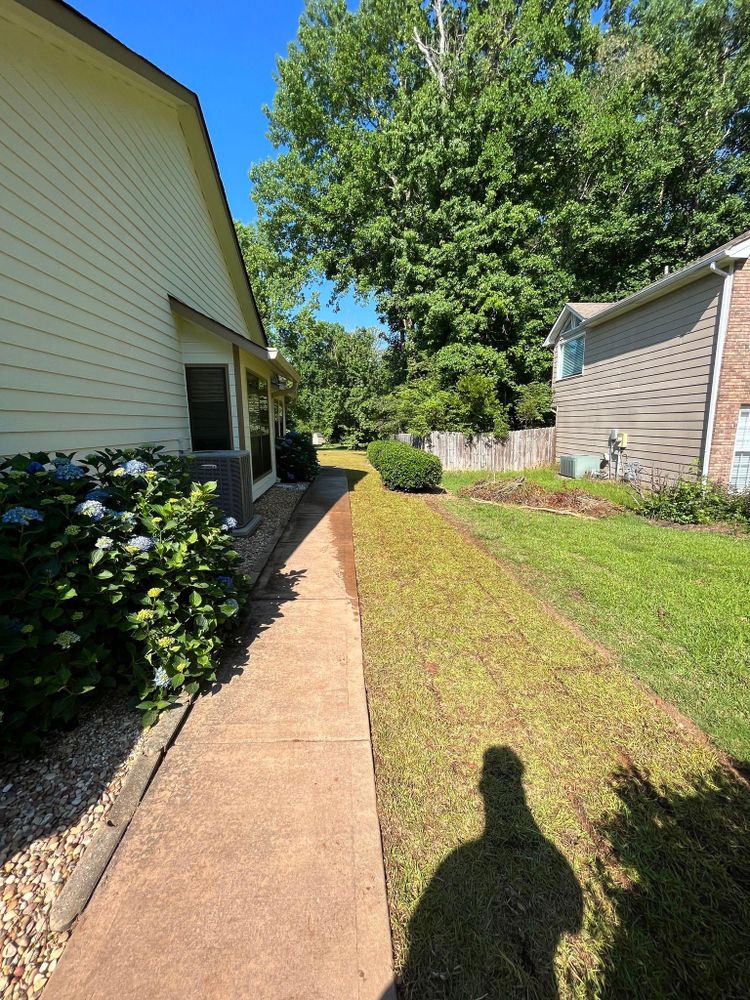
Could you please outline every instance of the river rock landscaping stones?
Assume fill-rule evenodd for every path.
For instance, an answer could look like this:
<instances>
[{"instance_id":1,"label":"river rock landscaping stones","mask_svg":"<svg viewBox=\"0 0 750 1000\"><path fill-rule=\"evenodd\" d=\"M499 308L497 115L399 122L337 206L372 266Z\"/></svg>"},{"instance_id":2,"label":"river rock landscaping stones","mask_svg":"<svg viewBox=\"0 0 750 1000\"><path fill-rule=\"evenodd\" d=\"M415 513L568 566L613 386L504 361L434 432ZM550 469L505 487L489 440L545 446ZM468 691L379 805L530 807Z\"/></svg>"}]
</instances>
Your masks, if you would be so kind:
<instances>
[{"instance_id":1,"label":"river rock landscaping stones","mask_svg":"<svg viewBox=\"0 0 750 1000\"><path fill-rule=\"evenodd\" d=\"M75 730L50 737L39 756L0 763L0 981L0 996L5 1000L29 1000L40 995L62 953L71 931L54 934L48 928L49 909L113 804L127 772L145 743L137 711L129 707L126 698L115 695L85 709Z\"/></svg>"},{"instance_id":2,"label":"river rock landscaping stones","mask_svg":"<svg viewBox=\"0 0 750 1000\"><path fill-rule=\"evenodd\" d=\"M264 519L253 534L244 538L238 536L235 540L235 547L242 557L241 570L250 576L253 582L265 564L278 538L279 533L286 525L309 484L305 483L278 484L270 488L254 506L254 511Z\"/></svg>"}]
</instances>

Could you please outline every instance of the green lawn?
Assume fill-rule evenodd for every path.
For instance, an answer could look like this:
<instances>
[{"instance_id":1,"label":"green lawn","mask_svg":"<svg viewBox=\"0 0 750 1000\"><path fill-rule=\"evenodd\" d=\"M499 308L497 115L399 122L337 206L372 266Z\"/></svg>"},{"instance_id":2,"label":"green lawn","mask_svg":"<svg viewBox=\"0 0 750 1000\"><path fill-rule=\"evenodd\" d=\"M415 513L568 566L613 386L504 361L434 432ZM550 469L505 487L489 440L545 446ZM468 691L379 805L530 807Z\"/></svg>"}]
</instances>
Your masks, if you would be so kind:
<instances>
[{"instance_id":1,"label":"green lawn","mask_svg":"<svg viewBox=\"0 0 750 1000\"><path fill-rule=\"evenodd\" d=\"M591 495L604 499L625 507L632 508L637 506L637 501L632 492L623 484L587 478L583 479L572 479L560 476L553 466L516 472L489 473L485 472L444 472L442 480L443 487L450 492L456 494L463 488L485 479L503 480L516 478L522 475L529 481L549 490L571 489L576 488L584 490Z\"/></svg>"},{"instance_id":2,"label":"green lawn","mask_svg":"<svg viewBox=\"0 0 750 1000\"><path fill-rule=\"evenodd\" d=\"M750 539L707 532L658 526L633 515L618 515L593 522L505 506L487 506L457 499L446 506L534 591L582 628L586 635L609 650L619 663L684 712L716 740L717 744L742 760L750 760L750 600Z\"/></svg>"},{"instance_id":3,"label":"green lawn","mask_svg":"<svg viewBox=\"0 0 750 1000\"><path fill-rule=\"evenodd\" d=\"M319 456L324 463L349 471L368 696L396 966L402 1000L587 1000L732 997L750 996L746 935L750 918L750 793L710 744L674 718L632 676L540 599L559 600L533 559L516 545L512 573L422 498L387 492L361 453L330 452ZM623 515L595 585L584 578L589 602L599 590L608 594L596 636L616 650L622 634L637 635L627 592L647 585L646 572L659 574L661 589L671 572L663 566L634 564L638 521ZM525 523L530 552L563 552L559 531L592 525L605 536L610 521L594 522L490 508L448 499L452 513L495 548ZM683 644L690 637L670 599L663 620ZM680 575L675 549L666 544L651 548L651 563L672 560L671 576ZM701 549L707 602L715 599L714 572ZM726 557L739 558L736 539L709 539ZM621 590L615 633L608 631L608 606ZM644 524L642 528L666 539L678 534ZM588 561L585 551L570 560Z\"/></svg>"}]
</instances>

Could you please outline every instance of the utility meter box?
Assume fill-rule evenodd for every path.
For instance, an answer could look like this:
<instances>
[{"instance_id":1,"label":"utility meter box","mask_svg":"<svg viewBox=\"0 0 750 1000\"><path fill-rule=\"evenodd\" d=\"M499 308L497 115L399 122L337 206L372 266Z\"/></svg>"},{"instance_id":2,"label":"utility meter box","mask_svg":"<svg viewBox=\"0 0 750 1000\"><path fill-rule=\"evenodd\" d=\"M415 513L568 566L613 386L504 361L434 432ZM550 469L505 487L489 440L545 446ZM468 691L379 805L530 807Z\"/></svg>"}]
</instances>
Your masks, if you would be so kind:
<instances>
[{"instance_id":1,"label":"utility meter box","mask_svg":"<svg viewBox=\"0 0 750 1000\"><path fill-rule=\"evenodd\" d=\"M560 458L560 475L571 478L583 478L586 474L597 473L600 471L602 460L600 456L588 455L562 455Z\"/></svg>"}]
</instances>

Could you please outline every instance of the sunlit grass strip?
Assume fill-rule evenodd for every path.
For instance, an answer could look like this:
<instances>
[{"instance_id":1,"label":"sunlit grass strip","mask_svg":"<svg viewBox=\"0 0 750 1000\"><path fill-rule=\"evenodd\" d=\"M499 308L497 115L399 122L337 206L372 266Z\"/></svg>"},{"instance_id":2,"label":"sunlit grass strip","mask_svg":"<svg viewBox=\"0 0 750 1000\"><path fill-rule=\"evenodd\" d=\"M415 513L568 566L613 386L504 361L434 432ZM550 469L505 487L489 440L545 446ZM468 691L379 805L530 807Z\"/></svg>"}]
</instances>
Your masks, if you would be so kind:
<instances>
[{"instance_id":1,"label":"sunlit grass strip","mask_svg":"<svg viewBox=\"0 0 750 1000\"><path fill-rule=\"evenodd\" d=\"M673 721L626 675L552 614L493 560L419 499L386 492L361 455L338 453L320 459L349 468L368 689L396 958L404 998L554 997L553 966L561 997L648 996L742 995L750 986L741 940L749 919L745 841L750 830L746 792L722 770L716 752Z\"/></svg>"},{"instance_id":2,"label":"sunlit grass strip","mask_svg":"<svg viewBox=\"0 0 750 1000\"><path fill-rule=\"evenodd\" d=\"M741 760L750 760L750 604L750 538L656 525L630 514L593 521L563 517L504 506L477 505L467 501L449 501L446 508L534 591L579 625L588 637L609 649L617 661L700 725L721 747Z\"/></svg>"}]
</instances>

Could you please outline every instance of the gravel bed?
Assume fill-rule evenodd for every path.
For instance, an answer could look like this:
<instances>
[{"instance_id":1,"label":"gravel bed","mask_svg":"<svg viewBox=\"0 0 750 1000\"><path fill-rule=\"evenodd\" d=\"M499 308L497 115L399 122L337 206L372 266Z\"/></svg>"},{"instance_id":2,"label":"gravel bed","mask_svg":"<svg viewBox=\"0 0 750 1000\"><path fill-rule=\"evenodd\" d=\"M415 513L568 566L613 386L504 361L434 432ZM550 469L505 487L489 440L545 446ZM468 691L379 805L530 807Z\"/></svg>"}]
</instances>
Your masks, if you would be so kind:
<instances>
[{"instance_id":1,"label":"gravel bed","mask_svg":"<svg viewBox=\"0 0 750 1000\"><path fill-rule=\"evenodd\" d=\"M85 709L75 730L50 737L39 756L0 763L0 996L5 1000L27 1000L39 996L61 955L71 931L54 934L48 928L48 912L64 884L112 806L130 764L136 759L144 742L138 712L129 706L126 697L113 695Z\"/></svg>"},{"instance_id":2,"label":"gravel bed","mask_svg":"<svg viewBox=\"0 0 750 1000\"><path fill-rule=\"evenodd\" d=\"M292 484L278 484L270 488L254 506L255 513L262 516L262 522L253 534L245 538L237 537L235 541L236 549L242 557L241 570L253 578L263 567L276 541L276 533L286 525L309 484L304 482Z\"/></svg>"}]
</instances>

